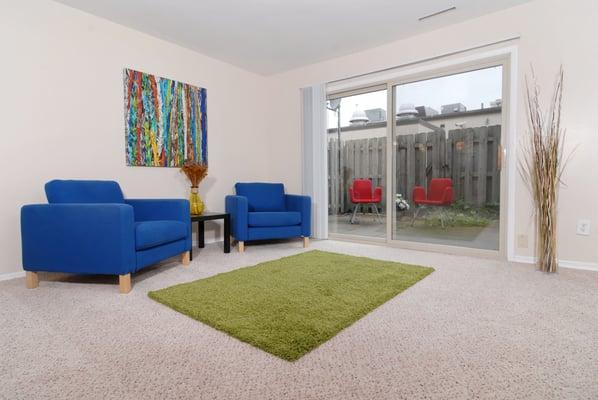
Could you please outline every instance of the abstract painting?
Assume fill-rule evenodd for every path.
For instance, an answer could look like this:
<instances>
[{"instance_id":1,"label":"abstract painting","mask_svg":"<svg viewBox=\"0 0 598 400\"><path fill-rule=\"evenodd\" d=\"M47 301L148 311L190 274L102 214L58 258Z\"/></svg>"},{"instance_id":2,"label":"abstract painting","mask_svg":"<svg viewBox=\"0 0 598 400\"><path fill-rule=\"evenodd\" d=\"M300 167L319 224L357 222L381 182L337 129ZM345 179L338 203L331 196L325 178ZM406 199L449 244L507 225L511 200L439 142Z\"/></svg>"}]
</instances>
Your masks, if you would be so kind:
<instances>
[{"instance_id":1,"label":"abstract painting","mask_svg":"<svg viewBox=\"0 0 598 400\"><path fill-rule=\"evenodd\" d=\"M126 163L131 166L181 167L186 160L207 164L207 138L206 89L176 81L129 69L124 69L125 136L126 144Z\"/></svg>"}]
</instances>

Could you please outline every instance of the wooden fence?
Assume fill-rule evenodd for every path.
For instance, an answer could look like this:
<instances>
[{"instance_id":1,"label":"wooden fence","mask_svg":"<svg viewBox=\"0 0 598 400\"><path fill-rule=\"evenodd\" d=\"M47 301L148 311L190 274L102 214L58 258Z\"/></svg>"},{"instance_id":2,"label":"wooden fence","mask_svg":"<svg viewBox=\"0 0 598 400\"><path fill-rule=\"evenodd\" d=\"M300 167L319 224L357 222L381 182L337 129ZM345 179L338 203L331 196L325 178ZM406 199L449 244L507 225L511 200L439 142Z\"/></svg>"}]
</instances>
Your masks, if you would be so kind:
<instances>
[{"instance_id":1,"label":"wooden fence","mask_svg":"<svg viewBox=\"0 0 598 400\"><path fill-rule=\"evenodd\" d=\"M500 148L501 125L485 127L468 128L449 131L448 135L443 132L431 132L396 136L396 190L411 202L411 196L414 185L427 187L432 178L449 177L453 180L455 199L476 206L499 204L500 198L500 169L498 152ZM328 171L329 209L330 213L349 212L353 206L349 198L348 189L353 180L359 178L371 179L374 187L381 186L386 191L386 137L374 137L365 139L341 140L340 148L337 138L330 138L328 142ZM385 207L385 193L381 207Z\"/></svg>"}]
</instances>

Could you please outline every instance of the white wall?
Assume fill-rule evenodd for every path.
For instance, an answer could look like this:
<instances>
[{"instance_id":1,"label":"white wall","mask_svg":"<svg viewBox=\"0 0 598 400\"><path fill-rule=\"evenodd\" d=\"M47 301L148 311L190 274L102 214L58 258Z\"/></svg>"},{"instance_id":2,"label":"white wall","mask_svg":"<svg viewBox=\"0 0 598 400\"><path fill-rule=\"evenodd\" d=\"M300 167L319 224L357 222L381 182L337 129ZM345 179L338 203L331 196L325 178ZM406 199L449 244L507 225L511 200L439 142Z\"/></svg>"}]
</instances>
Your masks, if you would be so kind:
<instances>
[{"instance_id":1,"label":"white wall","mask_svg":"<svg viewBox=\"0 0 598 400\"><path fill-rule=\"evenodd\" d=\"M0 70L2 78L0 104L2 144L0 162L2 193L0 197L0 239L2 254L0 265L0 275L21 271L19 215L21 204L45 202L43 183L54 178L114 179L119 181L127 197L170 198L187 197L189 185L176 168L125 167L122 72L124 66L208 88L208 130L209 176L200 187L200 193L205 199L208 210L224 210L224 195L231 193L234 182L241 180L266 180L269 176L267 133L262 115L267 98L264 90L265 78L144 34L50 1L20 0L16 1L2 1L0 17ZM208 225L207 236L223 233L214 225Z\"/></svg>"},{"instance_id":2,"label":"white wall","mask_svg":"<svg viewBox=\"0 0 598 400\"><path fill-rule=\"evenodd\" d=\"M231 191L235 180L277 180L286 183L288 191L297 192L301 189L300 87L390 67L519 34L519 82L533 63L545 94L549 94L558 65L563 62L567 73L564 115L570 146L580 145L564 177L567 187L562 190L559 216L560 258L594 266L598 263L598 181L595 177L598 165L594 143L598 124L596 94L598 90L598 28L594 20L598 12L598 3L591 0L540 0L405 40L269 77L256 75L161 40L47 0L2 1L0 20L0 71L3 77L0 107L2 141L0 167L3 189L0 199L0 240L3 256L0 265L0 275L21 271L19 211L22 204L45 202L43 183L54 178L118 179L128 197L187 197L188 185L177 169L125 167L124 146L122 68L129 67L208 88L209 144L210 177L199 188L210 210L223 210L223 197ZM516 234L532 234L529 195L519 179L516 188ZM594 224L591 237L575 236L575 225L578 218L590 218ZM519 87L518 134L522 135L526 128L522 91ZM516 249L519 256L529 256L532 249Z\"/></svg>"},{"instance_id":3,"label":"white wall","mask_svg":"<svg viewBox=\"0 0 598 400\"><path fill-rule=\"evenodd\" d=\"M551 93L555 76L560 64L564 65L566 76L563 114L569 148L579 145L564 177L567 186L561 190L559 213L560 259L579 262L580 266L598 267L598 190L596 144L598 125L597 99L598 87L598 26L595 22L598 11L598 2L591 0L560 1L556 0L537 0L526 4L435 31L358 53L307 66L273 77L270 83L272 96L271 127L272 178L286 182L290 190L299 190L301 186L300 121L299 89L307 85L331 81L395 66L514 36L522 35L517 44L519 50L518 79L521 84L532 63L545 96ZM516 255L524 257L532 255L533 230L529 195L523 182L517 176L516 189L516 221L515 234L530 234L530 249L516 248ZM517 129L518 141L527 129L522 86L518 90ZM576 221L581 218L590 218L594 224L591 236L576 236Z\"/></svg>"}]
</instances>

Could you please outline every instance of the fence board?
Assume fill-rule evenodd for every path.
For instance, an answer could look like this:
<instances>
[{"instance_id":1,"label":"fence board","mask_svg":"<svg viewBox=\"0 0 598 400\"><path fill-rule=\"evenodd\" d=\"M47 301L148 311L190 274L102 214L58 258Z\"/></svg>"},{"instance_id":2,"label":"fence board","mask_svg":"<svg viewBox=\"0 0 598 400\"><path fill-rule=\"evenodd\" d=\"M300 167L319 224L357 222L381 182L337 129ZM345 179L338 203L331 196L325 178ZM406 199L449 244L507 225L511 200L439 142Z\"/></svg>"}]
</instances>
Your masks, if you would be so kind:
<instances>
[{"instance_id":1,"label":"fence board","mask_svg":"<svg viewBox=\"0 0 598 400\"><path fill-rule=\"evenodd\" d=\"M477 206L500 203L500 170L497 157L500 146L501 126L496 126L460 129L445 132L430 132L398 136L396 140L395 153L396 172L395 177L396 190L411 202L413 188L417 185L428 186L431 179L439 177L450 177L453 181L455 199ZM354 179L360 178L371 179L374 187L381 186L384 192L387 188L386 169L386 137L373 137L364 139L346 140L329 139L328 145L329 191L329 209L331 213L345 213L351 211L353 206L349 199L348 189ZM384 194L382 208L386 198ZM341 155L339 160L339 145Z\"/></svg>"}]
</instances>

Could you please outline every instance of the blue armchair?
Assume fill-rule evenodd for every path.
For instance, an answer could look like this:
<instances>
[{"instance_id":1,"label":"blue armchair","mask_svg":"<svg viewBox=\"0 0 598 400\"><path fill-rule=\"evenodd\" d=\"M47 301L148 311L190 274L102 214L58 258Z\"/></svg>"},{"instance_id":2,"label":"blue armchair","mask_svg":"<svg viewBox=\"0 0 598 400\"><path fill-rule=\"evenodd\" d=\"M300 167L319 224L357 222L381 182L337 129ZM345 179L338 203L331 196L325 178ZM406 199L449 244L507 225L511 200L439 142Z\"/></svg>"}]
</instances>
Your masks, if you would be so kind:
<instances>
[{"instance_id":1,"label":"blue armchair","mask_svg":"<svg viewBox=\"0 0 598 400\"><path fill-rule=\"evenodd\" d=\"M119 275L120 293L128 293L131 288L131 274L159 261L181 254L184 266L189 264L191 244L191 227L188 201L175 199L163 200L137 199L125 200L119 184L112 181L93 181L53 180L44 185L48 204L24 205L21 210L22 259L28 288L36 288L39 283L37 272L42 271L87 274Z\"/></svg>"},{"instance_id":2,"label":"blue armchair","mask_svg":"<svg viewBox=\"0 0 598 400\"><path fill-rule=\"evenodd\" d=\"M245 241L299 237L303 238L304 247L308 246L311 233L311 200L309 196L291 195L285 194L283 184L277 183L235 183L236 195L225 196L225 211L231 215L232 234L237 241L239 252L244 252Z\"/></svg>"}]
</instances>

